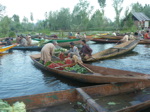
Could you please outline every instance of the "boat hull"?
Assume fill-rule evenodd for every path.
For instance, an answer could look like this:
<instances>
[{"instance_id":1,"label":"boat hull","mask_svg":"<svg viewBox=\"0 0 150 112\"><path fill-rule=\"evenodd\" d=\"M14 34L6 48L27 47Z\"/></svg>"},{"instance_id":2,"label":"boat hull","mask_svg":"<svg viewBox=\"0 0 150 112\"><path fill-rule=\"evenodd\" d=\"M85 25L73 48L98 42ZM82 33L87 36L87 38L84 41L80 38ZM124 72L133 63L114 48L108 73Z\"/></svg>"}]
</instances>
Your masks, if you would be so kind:
<instances>
[{"instance_id":1,"label":"boat hull","mask_svg":"<svg viewBox=\"0 0 150 112\"><path fill-rule=\"evenodd\" d=\"M140 73L127 71L114 69L102 67L95 66L87 64L84 64L84 66L88 68L94 72L91 74L82 74L74 72L70 72L57 69L47 67L37 61L37 58L39 61L40 54L38 55L32 55L31 58L36 66L42 69L47 71L51 74L55 74L53 75L58 76L68 77L67 78L79 81L83 83L98 83L96 84L103 83L108 83L129 82L140 81L144 81L142 80L148 81L149 78L150 80L150 77L148 75ZM111 72L108 72L109 71Z\"/></svg>"},{"instance_id":2,"label":"boat hull","mask_svg":"<svg viewBox=\"0 0 150 112\"><path fill-rule=\"evenodd\" d=\"M100 52L96 53L91 56L93 57L86 60L82 60L85 62L90 62L94 61L101 60L114 57L120 55L124 54L133 50L137 45L139 41L140 40L133 40L126 42L115 46Z\"/></svg>"},{"instance_id":3,"label":"boat hull","mask_svg":"<svg viewBox=\"0 0 150 112\"><path fill-rule=\"evenodd\" d=\"M65 90L53 92L39 94L33 95L23 96L10 98L2 99L8 102L10 104L12 104L18 101L23 102L26 104L27 111L28 110L36 109L40 108L56 106L66 103L71 103L79 101L83 101L84 103L83 97L77 92L77 89L68 89L70 90ZM143 81L139 82L134 82L119 84L109 84L93 86L85 87L81 88L82 90L90 96L99 96L103 97L104 96L115 95L123 93L127 93L132 92L149 87L150 86L150 82L146 82ZM150 102L148 99L144 102L147 104L140 104L128 107L124 108L126 109L117 110L116 112L136 112L141 109L149 107L150 103ZM102 112L106 112L108 111L104 111ZM86 103L88 103L89 102L84 102ZM101 106L102 108L104 107L102 106Z\"/></svg>"}]
</instances>

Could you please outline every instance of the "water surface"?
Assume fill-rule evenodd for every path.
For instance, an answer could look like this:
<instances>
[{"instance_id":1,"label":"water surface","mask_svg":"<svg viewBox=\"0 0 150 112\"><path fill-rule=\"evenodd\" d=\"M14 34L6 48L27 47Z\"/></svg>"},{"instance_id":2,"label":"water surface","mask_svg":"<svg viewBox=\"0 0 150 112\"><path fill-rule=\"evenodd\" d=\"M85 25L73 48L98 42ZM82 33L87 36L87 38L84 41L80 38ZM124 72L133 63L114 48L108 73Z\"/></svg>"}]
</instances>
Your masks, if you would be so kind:
<instances>
[{"instance_id":1,"label":"water surface","mask_svg":"<svg viewBox=\"0 0 150 112\"><path fill-rule=\"evenodd\" d=\"M39 51L24 51L14 50L13 53L0 56L0 98L7 98L11 97L28 95L42 93L56 91L69 89L79 87L89 86L90 84L78 83L80 82L70 80L63 77L59 77L35 67L32 61L29 56L29 55L39 53ZM101 66L119 69L133 71L149 74L150 60L150 46L146 45L138 45L133 51L133 52L115 58L99 61L91 63L92 65ZM115 45L116 44L96 44L90 43L89 46L93 49L93 53L109 48Z\"/></svg>"}]
</instances>

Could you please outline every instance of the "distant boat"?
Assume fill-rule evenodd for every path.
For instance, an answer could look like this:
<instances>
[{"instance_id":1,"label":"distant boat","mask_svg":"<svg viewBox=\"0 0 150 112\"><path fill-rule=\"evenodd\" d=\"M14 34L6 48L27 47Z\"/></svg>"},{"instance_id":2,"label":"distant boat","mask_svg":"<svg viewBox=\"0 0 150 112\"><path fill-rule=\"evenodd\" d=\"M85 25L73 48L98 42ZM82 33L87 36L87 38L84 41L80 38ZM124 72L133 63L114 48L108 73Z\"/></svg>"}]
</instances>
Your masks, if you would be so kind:
<instances>
[{"instance_id":1,"label":"distant boat","mask_svg":"<svg viewBox=\"0 0 150 112\"><path fill-rule=\"evenodd\" d=\"M18 44L14 44L12 45L0 47L0 53L1 53L10 49L16 46Z\"/></svg>"}]
</instances>

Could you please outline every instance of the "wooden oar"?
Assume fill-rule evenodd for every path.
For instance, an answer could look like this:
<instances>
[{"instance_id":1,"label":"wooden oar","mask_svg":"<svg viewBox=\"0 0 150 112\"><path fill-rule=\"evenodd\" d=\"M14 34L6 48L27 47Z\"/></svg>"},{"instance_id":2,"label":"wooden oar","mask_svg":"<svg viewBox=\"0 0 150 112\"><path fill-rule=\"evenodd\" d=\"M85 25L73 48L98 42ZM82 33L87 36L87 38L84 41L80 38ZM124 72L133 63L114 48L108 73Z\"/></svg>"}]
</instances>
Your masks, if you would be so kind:
<instances>
[{"instance_id":1,"label":"wooden oar","mask_svg":"<svg viewBox=\"0 0 150 112\"><path fill-rule=\"evenodd\" d=\"M83 63L77 62L78 64L85 68L92 73L96 73L95 72L91 70L87 67L82 64Z\"/></svg>"}]
</instances>

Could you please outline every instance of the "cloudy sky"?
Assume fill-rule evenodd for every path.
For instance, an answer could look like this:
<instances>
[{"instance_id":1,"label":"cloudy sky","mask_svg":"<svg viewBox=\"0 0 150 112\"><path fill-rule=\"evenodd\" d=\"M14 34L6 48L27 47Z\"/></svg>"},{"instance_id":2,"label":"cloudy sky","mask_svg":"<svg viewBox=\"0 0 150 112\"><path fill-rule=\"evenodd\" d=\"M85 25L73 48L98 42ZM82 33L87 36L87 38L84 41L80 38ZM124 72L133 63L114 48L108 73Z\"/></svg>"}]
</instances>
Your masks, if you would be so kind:
<instances>
[{"instance_id":1,"label":"cloudy sky","mask_svg":"<svg viewBox=\"0 0 150 112\"><path fill-rule=\"evenodd\" d=\"M70 11L72 11L74 6L80 1L78 0L1 0L0 3L1 4L5 6L6 6L5 14L9 16L10 17L14 14L15 14L19 15L21 20L24 16L30 18L30 14L31 12L33 13L34 21L35 21L39 20L44 19L44 13L46 12L60 10L60 8L70 8ZM112 6L112 1L114 0L105 0L107 1L107 5L105 9L105 13L106 17L111 18L109 19L114 20L115 14L115 12ZM150 1L148 0L124 0L124 5L123 3L124 10L129 6L133 3L134 3L138 2L142 4L142 5L150 3ZM89 4L93 6L94 6L94 10L99 9L99 5L97 1L99 0L86 0L91 3ZM124 11L122 13L122 17L124 12Z\"/></svg>"}]
</instances>

